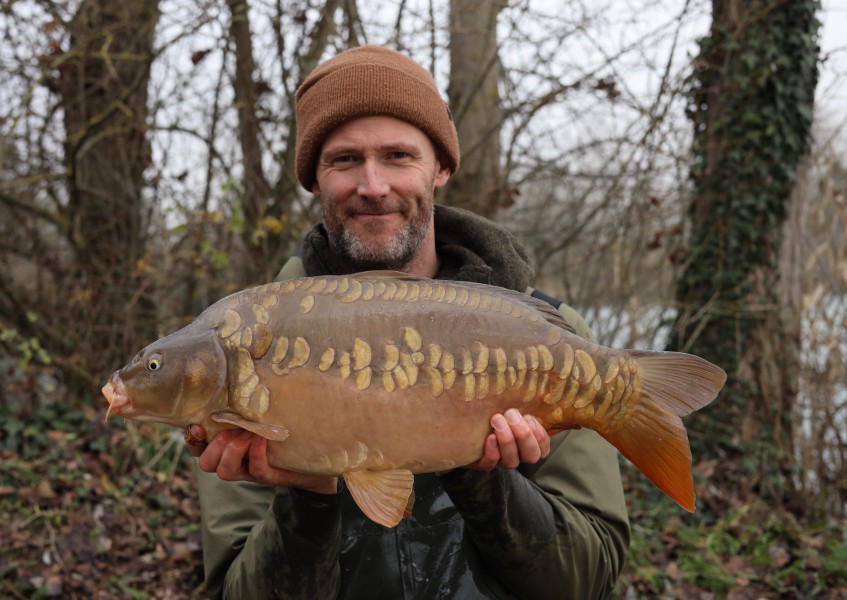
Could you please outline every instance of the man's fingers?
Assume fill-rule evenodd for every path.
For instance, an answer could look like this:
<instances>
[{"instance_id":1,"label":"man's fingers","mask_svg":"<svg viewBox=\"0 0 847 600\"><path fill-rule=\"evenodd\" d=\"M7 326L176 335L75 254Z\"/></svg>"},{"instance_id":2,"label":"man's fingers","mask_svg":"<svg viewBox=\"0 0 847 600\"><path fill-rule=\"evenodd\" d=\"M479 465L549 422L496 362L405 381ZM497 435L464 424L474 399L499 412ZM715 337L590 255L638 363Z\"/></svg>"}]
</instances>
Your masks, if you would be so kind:
<instances>
[{"instance_id":1,"label":"man's fingers","mask_svg":"<svg viewBox=\"0 0 847 600\"><path fill-rule=\"evenodd\" d=\"M217 474L220 479L227 481L248 481L268 486L292 486L320 493L328 494L337 492L337 480L335 476L298 473L273 467L268 461L267 452L268 440L245 430L235 429L220 432L209 443L199 458L198 464L202 471Z\"/></svg>"},{"instance_id":2,"label":"man's fingers","mask_svg":"<svg viewBox=\"0 0 847 600\"><path fill-rule=\"evenodd\" d=\"M202 453L199 458L198 465L202 471L211 473L215 472L219 463L224 450L229 442L238 431L224 431L215 436Z\"/></svg>"},{"instance_id":3,"label":"man's fingers","mask_svg":"<svg viewBox=\"0 0 847 600\"><path fill-rule=\"evenodd\" d=\"M476 464L477 469L487 472L493 470L498 464L500 460L500 453L499 446L496 435L493 433L487 436L484 447L484 454Z\"/></svg>"},{"instance_id":4,"label":"man's fingers","mask_svg":"<svg viewBox=\"0 0 847 600\"><path fill-rule=\"evenodd\" d=\"M247 467L249 473L251 477L258 481L270 481L274 473L274 468L270 466L267 460L267 439L260 436L255 436L249 445Z\"/></svg>"},{"instance_id":5,"label":"man's fingers","mask_svg":"<svg viewBox=\"0 0 847 600\"><path fill-rule=\"evenodd\" d=\"M491 424L494 431L499 449L500 457L499 466L506 468L515 468L519 465L520 461L517 444L510 424L503 415L497 414L492 417Z\"/></svg>"},{"instance_id":6,"label":"man's fingers","mask_svg":"<svg viewBox=\"0 0 847 600\"><path fill-rule=\"evenodd\" d=\"M253 434L247 430L242 430L227 443L222 452L215 471L221 479L229 481L233 480L244 479L245 473L244 460L248 452Z\"/></svg>"},{"instance_id":7,"label":"man's fingers","mask_svg":"<svg viewBox=\"0 0 847 600\"><path fill-rule=\"evenodd\" d=\"M196 458L200 456L207 446L205 439L205 431L203 427L195 424L185 429L184 440L190 454Z\"/></svg>"},{"instance_id":8,"label":"man's fingers","mask_svg":"<svg viewBox=\"0 0 847 600\"><path fill-rule=\"evenodd\" d=\"M515 409L510 409L506 411L505 416L515 441L517 457L518 463L522 462L533 463L537 462L541 457L541 449L528 420Z\"/></svg>"},{"instance_id":9,"label":"man's fingers","mask_svg":"<svg viewBox=\"0 0 847 600\"><path fill-rule=\"evenodd\" d=\"M534 417L521 415L517 409L509 409L502 415L493 415L491 422L496 437L500 455L499 466L506 468L515 468L521 463L535 463L550 454L550 441L549 436L542 426Z\"/></svg>"},{"instance_id":10,"label":"man's fingers","mask_svg":"<svg viewBox=\"0 0 847 600\"><path fill-rule=\"evenodd\" d=\"M550 436L537 419L531 415L526 417L526 419L534 436L538 443L540 450L540 455L538 459L545 458L549 455L551 447Z\"/></svg>"},{"instance_id":11,"label":"man's fingers","mask_svg":"<svg viewBox=\"0 0 847 600\"><path fill-rule=\"evenodd\" d=\"M338 486L337 477L299 473L273 467L267 460L268 439L258 436L254 436L249 446L247 467L250 479L263 485L282 486L291 486L324 494L337 493Z\"/></svg>"}]
</instances>

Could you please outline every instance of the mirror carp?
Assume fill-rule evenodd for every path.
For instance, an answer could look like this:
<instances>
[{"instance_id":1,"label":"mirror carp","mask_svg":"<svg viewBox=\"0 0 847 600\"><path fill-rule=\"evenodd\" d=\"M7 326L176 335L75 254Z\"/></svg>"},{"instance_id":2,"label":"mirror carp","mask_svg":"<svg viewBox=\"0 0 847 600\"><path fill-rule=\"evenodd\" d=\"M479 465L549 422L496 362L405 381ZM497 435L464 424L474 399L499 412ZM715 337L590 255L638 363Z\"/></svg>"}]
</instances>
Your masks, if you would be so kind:
<instances>
[{"instance_id":1,"label":"mirror carp","mask_svg":"<svg viewBox=\"0 0 847 600\"><path fill-rule=\"evenodd\" d=\"M589 427L611 443L649 479L684 508L693 512L695 503L688 438L681 418L713 401L727 380L723 369L691 354L612 349L580 338L555 308L525 294L487 285L423 279L392 272L371 272L347 276L309 277L264 285L231 294L209 307L189 325L145 347L102 388L112 414L136 420L165 423L184 428L191 424L203 424L210 439L223 429L242 428L268 439L268 459L273 466L308 473L342 476L354 500L369 518L390 528L409 513L414 473L446 471L479 460L492 415L512 408L536 418L551 435L572 428Z\"/></svg>"}]
</instances>

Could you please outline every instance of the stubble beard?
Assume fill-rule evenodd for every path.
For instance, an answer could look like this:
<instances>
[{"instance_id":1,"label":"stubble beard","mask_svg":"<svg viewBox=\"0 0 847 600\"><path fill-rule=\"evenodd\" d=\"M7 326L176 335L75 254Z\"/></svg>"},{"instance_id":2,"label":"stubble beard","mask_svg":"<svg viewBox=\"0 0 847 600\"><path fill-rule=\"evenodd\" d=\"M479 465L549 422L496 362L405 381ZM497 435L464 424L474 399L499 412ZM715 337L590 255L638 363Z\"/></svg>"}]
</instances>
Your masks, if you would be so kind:
<instances>
[{"instance_id":1,"label":"stubble beard","mask_svg":"<svg viewBox=\"0 0 847 600\"><path fill-rule=\"evenodd\" d=\"M357 271L382 269L391 270L403 270L415 257L423 245L431 224L432 209L419 212L388 240L383 242L369 240L348 228L343 222L334 227L328 229L331 247L342 260ZM430 208L432 203L428 202Z\"/></svg>"}]
</instances>

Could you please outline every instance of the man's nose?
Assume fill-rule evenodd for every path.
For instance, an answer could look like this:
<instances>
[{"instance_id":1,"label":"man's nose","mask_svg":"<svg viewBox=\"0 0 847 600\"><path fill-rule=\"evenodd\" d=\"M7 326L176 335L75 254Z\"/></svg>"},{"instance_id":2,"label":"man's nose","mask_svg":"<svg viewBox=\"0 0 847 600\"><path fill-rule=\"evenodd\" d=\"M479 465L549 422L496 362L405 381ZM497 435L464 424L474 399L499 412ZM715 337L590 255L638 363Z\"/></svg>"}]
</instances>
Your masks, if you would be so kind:
<instances>
[{"instance_id":1,"label":"man's nose","mask_svg":"<svg viewBox=\"0 0 847 600\"><path fill-rule=\"evenodd\" d=\"M382 197L387 195L390 188L384 166L380 164L378 160L365 160L362 164L357 190L357 192L360 196L374 198Z\"/></svg>"}]
</instances>

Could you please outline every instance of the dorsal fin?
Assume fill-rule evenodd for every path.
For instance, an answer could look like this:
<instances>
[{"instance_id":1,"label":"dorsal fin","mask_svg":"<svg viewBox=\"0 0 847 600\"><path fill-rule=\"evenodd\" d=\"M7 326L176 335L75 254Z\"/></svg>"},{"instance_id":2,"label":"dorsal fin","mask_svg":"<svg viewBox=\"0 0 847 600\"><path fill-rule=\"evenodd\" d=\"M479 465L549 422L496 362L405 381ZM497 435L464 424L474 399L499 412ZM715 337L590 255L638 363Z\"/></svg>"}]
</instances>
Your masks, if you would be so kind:
<instances>
[{"instance_id":1,"label":"dorsal fin","mask_svg":"<svg viewBox=\"0 0 847 600\"><path fill-rule=\"evenodd\" d=\"M351 276L355 278L385 278L420 281L431 281L429 279L400 271L386 270L373 270L369 271L357 272Z\"/></svg>"},{"instance_id":2,"label":"dorsal fin","mask_svg":"<svg viewBox=\"0 0 847 600\"><path fill-rule=\"evenodd\" d=\"M407 281L471 288L490 295L499 295L506 298L510 301L520 303L541 313L546 321L571 333L576 334L575 326L568 321L554 306L540 299L534 297L524 292L520 292L506 288L481 283L462 281L436 280L398 271L382 270L373 270L354 274L353 278L388 279L395 279Z\"/></svg>"},{"instance_id":3,"label":"dorsal fin","mask_svg":"<svg viewBox=\"0 0 847 600\"><path fill-rule=\"evenodd\" d=\"M511 292L520 296L520 301L541 313L550 324L557 326L571 333L576 334L575 326L569 322L558 309L545 301L524 293Z\"/></svg>"}]
</instances>

